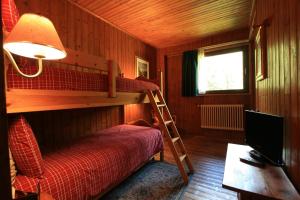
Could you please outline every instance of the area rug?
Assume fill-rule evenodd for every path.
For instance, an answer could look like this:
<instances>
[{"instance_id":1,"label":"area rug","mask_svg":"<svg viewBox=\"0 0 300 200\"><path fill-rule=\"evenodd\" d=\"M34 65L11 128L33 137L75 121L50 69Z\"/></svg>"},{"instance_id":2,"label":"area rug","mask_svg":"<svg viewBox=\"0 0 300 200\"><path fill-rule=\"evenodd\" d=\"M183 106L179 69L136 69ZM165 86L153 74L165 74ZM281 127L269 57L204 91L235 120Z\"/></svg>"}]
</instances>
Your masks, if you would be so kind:
<instances>
[{"instance_id":1,"label":"area rug","mask_svg":"<svg viewBox=\"0 0 300 200\"><path fill-rule=\"evenodd\" d=\"M164 162L152 161L147 164L121 184L110 192L101 198L105 200L179 200L185 188L179 171L176 165L174 165Z\"/></svg>"}]
</instances>

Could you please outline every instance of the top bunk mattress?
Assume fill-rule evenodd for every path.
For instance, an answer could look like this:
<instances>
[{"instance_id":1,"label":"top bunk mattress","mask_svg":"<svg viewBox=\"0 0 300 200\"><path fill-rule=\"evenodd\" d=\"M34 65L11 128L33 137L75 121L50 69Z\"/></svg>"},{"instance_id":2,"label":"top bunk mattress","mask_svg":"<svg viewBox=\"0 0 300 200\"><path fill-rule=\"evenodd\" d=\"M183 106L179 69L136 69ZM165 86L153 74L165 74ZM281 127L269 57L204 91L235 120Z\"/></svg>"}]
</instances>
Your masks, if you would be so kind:
<instances>
[{"instance_id":1,"label":"top bunk mattress","mask_svg":"<svg viewBox=\"0 0 300 200\"><path fill-rule=\"evenodd\" d=\"M26 78L18 75L16 71L9 67L7 71L7 89L28 89L49 90L82 91L87 91L108 92L108 76L103 74L97 73L85 72L81 72L74 70L57 68L55 67L46 67L41 75L35 78ZM116 88L118 92L143 92L146 90L155 90L160 89L154 82L117 77L116 82ZM25 73L29 74L33 74L37 71L35 66L29 66L21 70Z\"/></svg>"}]
</instances>

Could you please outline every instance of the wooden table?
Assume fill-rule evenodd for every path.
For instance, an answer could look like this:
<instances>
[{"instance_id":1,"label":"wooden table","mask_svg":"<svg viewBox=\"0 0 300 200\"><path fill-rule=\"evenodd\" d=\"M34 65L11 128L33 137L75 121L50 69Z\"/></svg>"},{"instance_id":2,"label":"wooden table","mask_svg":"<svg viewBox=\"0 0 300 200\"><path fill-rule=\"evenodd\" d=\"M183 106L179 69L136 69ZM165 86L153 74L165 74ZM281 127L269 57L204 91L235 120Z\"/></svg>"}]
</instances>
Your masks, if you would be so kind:
<instances>
[{"instance_id":1,"label":"wooden table","mask_svg":"<svg viewBox=\"0 0 300 200\"><path fill-rule=\"evenodd\" d=\"M253 149L249 146L233 144L228 144L223 182L222 186L224 188L238 192L238 198L241 200L253 200L260 199L258 200L271 199L298 200L300 200L300 196L299 195L290 181L287 177L282 168L274 166L267 164L262 168L253 166L240 161L240 157L245 157L249 156L249 151Z\"/></svg>"}]
</instances>

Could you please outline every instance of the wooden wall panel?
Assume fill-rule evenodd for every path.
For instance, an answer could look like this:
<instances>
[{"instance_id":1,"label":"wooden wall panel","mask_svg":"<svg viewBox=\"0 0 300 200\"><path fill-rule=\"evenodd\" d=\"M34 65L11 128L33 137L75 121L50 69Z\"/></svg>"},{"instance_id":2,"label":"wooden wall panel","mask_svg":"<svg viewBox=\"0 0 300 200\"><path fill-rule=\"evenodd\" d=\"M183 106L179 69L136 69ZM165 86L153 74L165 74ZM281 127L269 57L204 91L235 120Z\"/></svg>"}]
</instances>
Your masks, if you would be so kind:
<instances>
[{"instance_id":1,"label":"wooden wall panel","mask_svg":"<svg viewBox=\"0 0 300 200\"><path fill-rule=\"evenodd\" d=\"M200 126L201 122L200 113L200 109L198 105L203 104L244 104L246 108L252 108L254 103L253 92L254 91L252 81L249 82L249 92L244 94L220 95L207 95L195 97L181 97L182 61L182 54L184 51L196 49L201 47L239 40L247 39L249 33L248 29L243 29L241 30L222 34L202 39L197 42L158 50L158 62L161 70L165 73L164 64L165 66L165 61L164 57L167 56L167 75L166 79L168 84L165 89L167 90L167 100L171 113L177 115L177 127L185 134L205 134L209 133L211 137L222 136L228 139L233 139L240 138L239 142L244 134L233 132L224 132L217 131L201 130ZM253 69L250 69L250 79L253 78ZM235 136L239 135L239 137Z\"/></svg>"},{"instance_id":2,"label":"wooden wall panel","mask_svg":"<svg viewBox=\"0 0 300 200\"><path fill-rule=\"evenodd\" d=\"M152 109L151 104L131 104L126 106L124 111L126 114L125 119L125 123L126 123L137 120L138 119L143 119L149 122L150 123L152 123L152 116L151 111Z\"/></svg>"},{"instance_id":3,"label":"wooden wall panel","mask_svg":"<svg viewBox=\"0 0 300 200\"><path fill-rule=\"evenodd\" d=\"M24 114L30 125L31 125L39 143L40 148L43 153L50 151L56 150L60 148L71 144L78 139L97 132L108 127L114 126L123 123L123 112L120 106L116 106L112 107L104 107L92 109L63 110L55 111L36 112L28 113Z\"/></svg>"},{"instance_id":4,"label":"wooden wall panel","mask_svg":"<svg viewBox=\"0 0 300 200\"><path fill-rule=\"evenodd\" d=\"M277 1L271 0L256 1L255 8L256 13L254 24L260 24L265 19L271 17L271 23L267 30L267 58L268 74L267 78L256 83L256 108L260 111L279 115L283 116L285 120L284 143L284 149L283 154L287 169L288 174L296 185L297 189L300 190L300 173L299 169L300 165L300 132L299 128L300 118L300 94L299 96L300 84L299 78L300 76L300 52L299 48L300 40L300 2L297 0L291 0L287 1L281 0Z\"/></svg>"},{"instance_id":5,"label":"wooden wall panel","mask_svg":"<svg viewBox=\"0 0 300 200\"><path fill-rule=\"evenodd\" d=\"M55 26L64 46L73 49L94 55L102 56L109 60L110 59L117 61L126 78L135 78L135 56L141 57L149 61L150 65L150 77L154 79L156 75L156 49L132 37L70 3L68 1L54 0L17 0L16 3L20 14L29 12L43 15L51 19ZM47 112L41 112L25 114L32 124L33 128L37 130L39 140L43 146L49 149L55 148L56 143L58 147L62 144L77 137L91 133L94 131L115 125L123 122L123 115L124 109L129 116L126 119L134 120L138 118L144 118L149 119L149 114L146 114L147 106L133 105L132 106L103 108L79 110L71 110ZM59 65L52 62L53 67Z\"/></svg>"}]
</instances>

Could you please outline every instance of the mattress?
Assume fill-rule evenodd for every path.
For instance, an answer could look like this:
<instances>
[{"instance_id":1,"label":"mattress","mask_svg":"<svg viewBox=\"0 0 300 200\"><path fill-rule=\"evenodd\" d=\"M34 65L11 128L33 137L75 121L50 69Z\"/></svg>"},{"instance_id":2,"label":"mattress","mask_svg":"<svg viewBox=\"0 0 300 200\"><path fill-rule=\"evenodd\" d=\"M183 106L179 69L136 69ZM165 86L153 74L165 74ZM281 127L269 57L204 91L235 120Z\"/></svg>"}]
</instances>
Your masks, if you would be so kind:
<instances>
[{"instance_id":1,"label":"mattress","mask_svg":"<svg viewBox=\"0 0 300 200\"><path fill-rule=\"evenodd\" d=\"M57 152L51 153L43 156L45 163L45 172L42 179L34 179L18 175L16 178L14 185L17 189L30 192L37 190L37 183L39 182L41 190L49 193L57 200L70 200L89 199L115 185L132 173L144 162L163 149L163 140L160 131L149 127L145 127L129 125L120 125L107 129L103 130L93 135L83 139L69 147L63 149Z\"/></svg>"},{"instance_id":2,"label":"mattress","mask_svg":"<svg viewBox=\"0 0 300 200\"><path fill-rule=\"evenodd\" d=\"M42 74L35 78L26 78L19 75L16 71L9 67L7 74L7 87L13 89L29 89L52 90L58 90L89 91L93 91L104 92L108 91L108 76L98 73L85 72L81 72L74 70L64 69L52 67L45 67ZM116 88L118 92L143 92L148 89L153 90L160 89L157 85L152 82L148 81L139 80L117 77L116 82ZM28 66L22 69L22 71L27 74L32 74L36 73L37 68L34 66Z\"/></svg>"}]
</instances>

